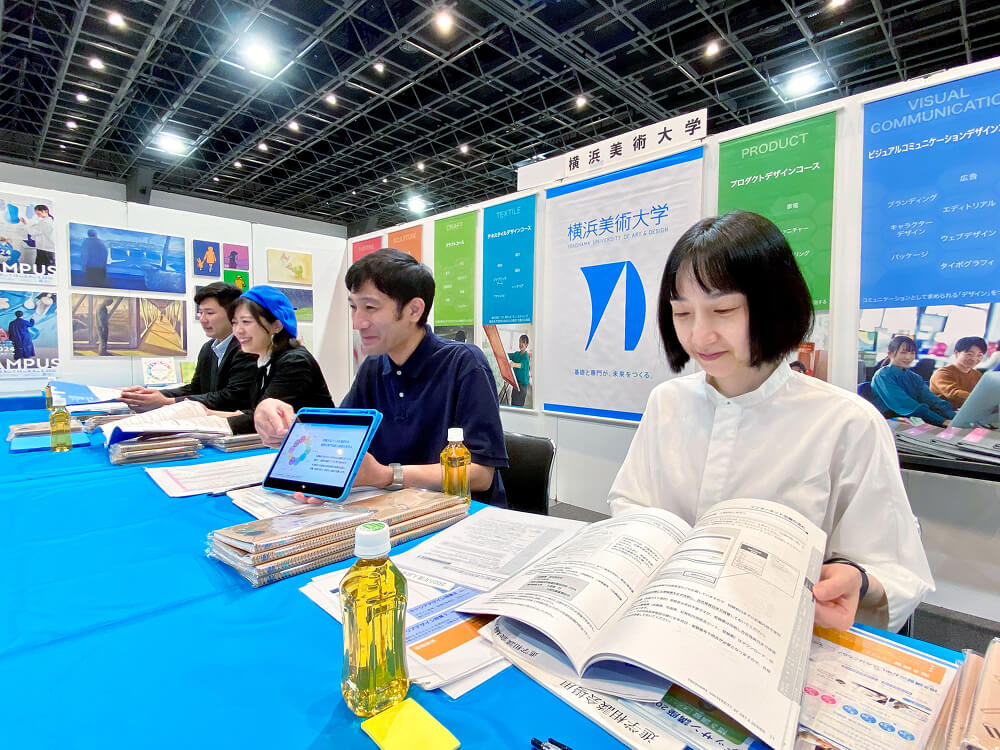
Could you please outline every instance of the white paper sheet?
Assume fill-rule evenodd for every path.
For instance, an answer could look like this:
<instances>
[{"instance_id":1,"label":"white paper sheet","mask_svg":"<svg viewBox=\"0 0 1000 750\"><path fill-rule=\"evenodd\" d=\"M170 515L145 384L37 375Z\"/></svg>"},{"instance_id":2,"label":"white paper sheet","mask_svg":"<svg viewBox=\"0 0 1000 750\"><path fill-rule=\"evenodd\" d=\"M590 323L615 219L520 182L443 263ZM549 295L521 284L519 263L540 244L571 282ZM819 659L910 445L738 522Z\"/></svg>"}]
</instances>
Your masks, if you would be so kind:
<instances>
[{"instance_id":1,"label":"white paper sheet","mask_svg":"<svg viewBox=\"0 0 1000 750\"><path fill-rule=\"evenodd\" d=\"M227 493L235 505L258 519L268 518L298 511L306 507L318 507L314 505L310 506L295 499L292 495L265 489L259 485L257 486L235 489ZM332 506L341 506L364 499L384 494L386 490L367 487L357 487L352 490L344 501L323 503L323 507ZM265 477L260 478L261 483ZM273 454L269 457L273 460Z\"/></svg>"},{"instance_id":2,"label":"white paper sheet","mask_svg":"<svg viewBox=\"0 0 1000 750\"><path fill-rule=\"evenodd\" d=\"M274 458L274 453L270 453L222 461L186 466L151 467L144 470L169 497L184 497L213 492L223 492L231 488L253 482L263 482Z\"/></svg>"}]
</instances>

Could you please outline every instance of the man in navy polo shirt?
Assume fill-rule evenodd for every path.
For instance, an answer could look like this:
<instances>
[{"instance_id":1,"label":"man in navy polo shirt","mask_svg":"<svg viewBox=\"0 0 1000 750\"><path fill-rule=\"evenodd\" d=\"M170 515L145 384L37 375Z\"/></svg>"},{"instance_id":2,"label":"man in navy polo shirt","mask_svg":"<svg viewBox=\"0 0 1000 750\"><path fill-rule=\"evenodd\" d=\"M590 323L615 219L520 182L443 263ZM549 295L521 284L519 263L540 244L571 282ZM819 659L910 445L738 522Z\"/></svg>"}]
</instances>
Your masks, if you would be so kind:
<instances>
[{"instance_id":1,"label":"man in navy polo shirt","mask_svg":"<svg viewBox=\"0 0 1000 750\"><path fill-rule=\"evenodd\" d=\"M404 252L385 248L359 259L346 273L353 327L360 332L365 359L341 407L378 409L384 416L356 477L355 485L389 488L416 487L441 490L440 452L446 445L448 427L463 427L465 444L472 456L469 477L473 499L506 508L506 497L497 468L508 465L494 381L485 355L476 347L435 336L426 322L436 290L430 270ZM260 402L254 413L255 427L267 446L278 447L295 416L285 403L271 399Z\"/></svg>"}]
</instances>

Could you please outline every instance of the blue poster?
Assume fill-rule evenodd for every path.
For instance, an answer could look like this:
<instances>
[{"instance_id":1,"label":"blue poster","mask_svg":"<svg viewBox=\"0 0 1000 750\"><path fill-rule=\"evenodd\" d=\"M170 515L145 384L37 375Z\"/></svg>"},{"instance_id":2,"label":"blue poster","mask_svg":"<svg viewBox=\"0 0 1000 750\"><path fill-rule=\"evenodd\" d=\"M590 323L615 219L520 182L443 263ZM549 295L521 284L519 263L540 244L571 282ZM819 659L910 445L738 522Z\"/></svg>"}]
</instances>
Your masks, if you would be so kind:
<instances>
[{"instance_id":1,"label":"blue poster","mask_svg":"<svg viewBox=\"0 0 1000 750\"><path fill-rule=\"evenodd\" d=\"M1000 136L1000 71L993 71L866 104L864 122L863 199L861 262L861 308L874 308L1000 302Z\"/></svg>"},{"instance_id":2,"label":"blue poster","mask_svg":"<svg viewBox=\"0 0 1000 750\"><path fill-rule=\"evenodd\" d=\"M192 245L194 262L193 275L219 277L222 265L220 255L220 245L216 242L200 240L193 240Z\"/></svg>"},{"instance_id":3,"label":"blue poster","mask_svg":"<svg viewBox=\"0 0 1000 750\"><path fill-rule=\"evenodd\" d=\"M483 325L497 324L529 323L533 320L535 208L535 196L531 195L509 202L484 208L483 263Z\"/></svg>"}]
</instances>

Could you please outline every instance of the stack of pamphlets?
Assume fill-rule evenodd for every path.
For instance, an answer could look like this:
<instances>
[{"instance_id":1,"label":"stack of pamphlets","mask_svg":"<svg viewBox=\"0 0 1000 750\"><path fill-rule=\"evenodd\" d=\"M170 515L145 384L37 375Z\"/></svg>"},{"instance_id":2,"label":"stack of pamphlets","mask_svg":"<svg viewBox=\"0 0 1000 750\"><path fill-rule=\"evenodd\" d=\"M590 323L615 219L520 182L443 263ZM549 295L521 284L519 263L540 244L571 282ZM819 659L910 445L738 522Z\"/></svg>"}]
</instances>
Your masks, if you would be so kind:
<instances>
[{"instance_id":1,"label":"stack of pamphlets","mask_svg":"<svg viewBox=\"0 0 1000 750\"><path fill-rule=\"evenodd\" d=\"M19 437L25 437L44 436L50 434L50 425L48 421L34 423L14 424L10 426L8 434L6 438L8 442ZM71 419L70 424L70 432L80 432L84 430L84 425L78 419Z\"/></svg>"},{"instance_id":2,"label":"stack of pamphlets","mask_svg":"<svg viewBox=\"0 0 1000 750\"><path fill-rule=\"evenodd\" d=\"M948 458L1000 465L1000 431L979 427L972 428L938 427L928 424L913 425L891 419L889 423L892 428L898 452L941 458Z\"/></svg>"},{"instance_id":3,"label":"stack of pamphlets","mask_svg":"<svg viewBox=\"0 0 1000 750\"><path fill-rule=\"evenodd\" d=\"M128 412L120 414L103 414L86 417L83 421L84 431L88 433L93 433L104 425L113 422L121 420L130 416L132 412Z\"/></svg>"},{"instance_id":4,"label":"stack of pamphlets","mask_svg":"<svg viewBox=\"0 0 1000 750\"><path fill-rule=\"evenodd\" d=\"M183 401L158 408L149 412L139 414L114 422L110 430L105 429L109 447L121 441L137 437L160 436L168 435L194 437L201 439L232 434L227 420L223 417L206 414L203 406L199 403L191 401Z\"/></svg>"},{"instance_id":5,"label":"stack of pamphlets","mask_svg":"<svg viewBox=\"0 0 1000 750\"><path fill-rule=\"evenodd\" d=\"M962 750L1000 750L1000 638L994 638L989 645L980 667L980 671L967 720L963 730L959 733L957 725L952 737L961 735L962 739L958 747ZM956 721L961 721L962 711L961 701L956 699Z\"/></svg>"},{"instance_id":6,"label":"stack of pamphlets","mask_svg":"<svg viewBox=\"0 0 1000 750\"><path fill-rule=\"evenodd\" d=\"M111 463L115 465L169 461L197 457L202 444L198 439L187 437L166 437L137 438L118 442L109 447L109 458Z\"/></svg>"},{"instance_id":7,"label":"stack of pamphlets","mask_svg":"<svg viewBox=\"0 0 1000 750\"><path fill-rule=\"evenodd\" d=\"M236 452L257 449L265 447L259 434L255 433L234 435L213 436L206 438L205 444L224 452Z\"/></svg>"},{"instance_id":8,"label":"stack of pamphlets","mask_svg":"<svg viewBox=\"0 0 1000 750\"><path fill-rule=\"evenodd\" d=\"M379 520L389 524L391 541L395 545L442 529L465 517L468 512L467 502L461 497L423 490L406 489L343 505L325 504L217 530L210 535L209 555L231 566L254 586L260 586L352 557L354 553L354 530L359 524L372 520Z\"/></svg>"}]
</instances>

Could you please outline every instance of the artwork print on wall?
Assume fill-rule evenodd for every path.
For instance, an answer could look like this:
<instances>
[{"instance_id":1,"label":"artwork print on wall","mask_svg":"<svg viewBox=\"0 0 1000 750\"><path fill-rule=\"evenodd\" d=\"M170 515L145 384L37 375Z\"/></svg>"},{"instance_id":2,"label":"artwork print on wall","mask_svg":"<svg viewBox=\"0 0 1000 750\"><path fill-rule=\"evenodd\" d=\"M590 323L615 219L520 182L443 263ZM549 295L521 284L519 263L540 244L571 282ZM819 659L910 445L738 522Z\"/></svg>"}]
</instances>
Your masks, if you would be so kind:
<instances>
[{"instance_id":1,"label":"artwork print on wall","mask_svg":"<svg viewBox=\"0 0 1000 750\"><path fill-rule=\"evenodd\" d=\"M75 356L125 356L138 357L186 355L186 301L174 299L124 297L101 294L72 294L73 352Z\"/></svg>"},{"instance_id":2,"label":"artwork print on wall","mask_svg":"<svg viewBox=\"0 0 1000 750\"><path fill-rule=\"evenodd\" d=\"M247 245L223 243L222 250L223 269L249 271L249 249Z\"/></svg>"},{"instance_id":3,"label":"artwork print on wall","mask_svg":"<svg viewBox=\"0 0 1000 750\"><path fill-rule=\"evenodd\" d=\"M230 270L223 271L223 280L227 283L235 285L242 292L250 287L250 275L248 271Z\"/></svg>"},{"instance_id":4,"label":"artwork print on wall","mask_svg":"<svg viewBox=\"0 0 1000 750\"><path fill-rule=\"evenodd\" d=\"M221 265L219 255L219 243L213 241L197 240L193 240L192 244L194 264L193 271L194 275L218 277L220 272Z\"/></svg>"},{"instance_id":5,"label":"artwork print on wall","mask_svg":"<svg viewBox=\"0 0 1000 750\"><path fill-rule=\"evenodd\" d=\"M0 194L0 279L49 285L55 285L55 208L47 198L31 198L8 194Z\"/></svg>"},{"instance_id":6,"label":"artwork print on wall","mask_svg":"<svg viewBox=\"0 0 1000 750\"><path fill-rule=\"evenodd\" d=\"M267 277L270 282L280 283L312 284L312 255L308 253L271 249L267 249Z\"/></svg>"},{"instance_id":7,"label":"artwork print on wall","mask_svg":"<svg viewBox=\"0 0 1000 750\"><path fill-rule=\"evenodd\" d=\"M0 290L0 379L55 377L55 368L59 365L56 305L56 295L50 291Z\"/></svg>"},{"instance_id":8,"label":"artwork print on wall","mask_svg":"<svg viewBox=\"0 0 1000 750\"><path fill-rule=\"evenodd\" d=\"M72 286L87 287L180 293L185 293L185 258L184 239L180 237L70 222L69 227L70 259Z\"/></svg>"}]
</instances>

